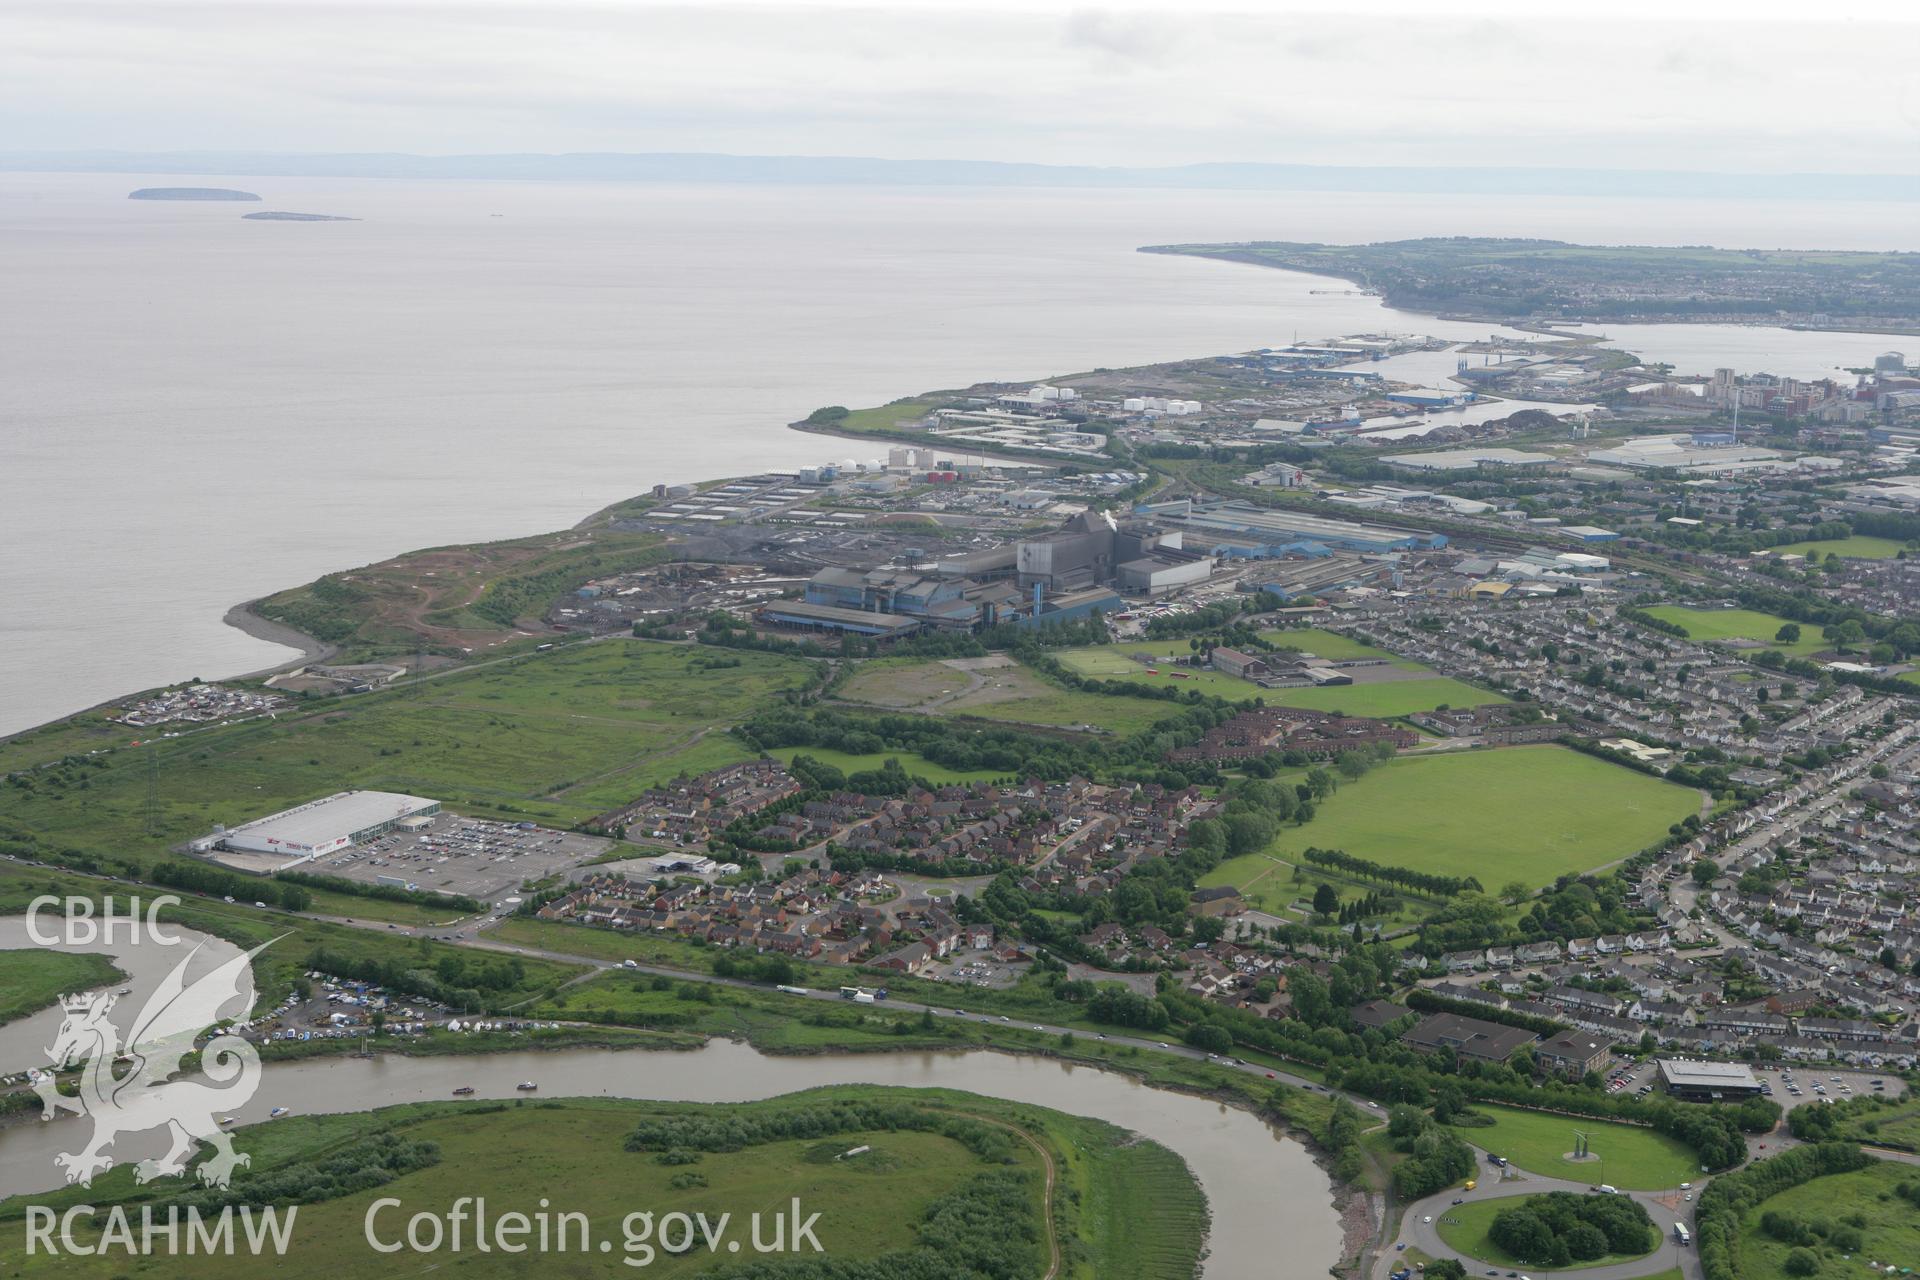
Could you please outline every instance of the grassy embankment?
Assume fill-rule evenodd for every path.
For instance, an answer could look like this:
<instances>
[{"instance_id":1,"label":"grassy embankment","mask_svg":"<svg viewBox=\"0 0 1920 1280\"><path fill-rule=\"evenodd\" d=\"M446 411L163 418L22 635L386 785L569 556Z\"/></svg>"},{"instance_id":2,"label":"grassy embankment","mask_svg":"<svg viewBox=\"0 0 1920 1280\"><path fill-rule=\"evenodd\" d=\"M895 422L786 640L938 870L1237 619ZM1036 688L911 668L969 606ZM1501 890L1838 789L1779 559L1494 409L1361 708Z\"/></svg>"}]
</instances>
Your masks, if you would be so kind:
<instances>
[{"instance_id":1,"label":"grassy embankment","mask_svg":"<svg viewBox=\"0 0 1920 1280\"><path fill-rule=\"evenodd\" d=\"M0 1025L34 1013L53 1004L61 996L102 987L121 980L124 976L108 957L95 954L70 953L38 948L0 951Z\"/></svg>"},{"instance_id":2,"label":"grassy embankment","mask_svg":"<svg viewBox=\"0 0 1920 1280\"><path fill-rule=\"evenodd\" d=\"M1283 905L1300 895L1290 867L1308 846L1335 849L1379 862L1445 875L1477 877L1489 892L1514 879L1542 887L1564 873L1586 871L1628 856L1663 836L1669 825L1699 810L1698 793L1558 746L1537 746L1392 760L1345 786L1321 804L1311 824L1285 828L1267 850L1225 861L1202 880L1203 887L1233 884L1255 900Z\"/></svg>"},{"instance_id":3,"label":"grassy embankment","mask_svg":"<svg viewBox=\"0 0 1920 1280\"><path fill-rule=\"evenodd\" d=\"M1056 1000L1050 988L1030 976L1007 988L981 988L885 971L794 961L794 985L831 992L843 985L886 986L896 999L1004 1016L1015 1024L1039 1021L1093 1032L1112 1029L1080 1018L1080 1006ZM639 963L710 975L715 960L728 953L714 947L662 934L622 932L569 923L514 917L490 928L485 936L499 943L617 963L632 959ZM562 993L565 1003L548 1006L577 1017L606 1015L617 1021L630 1017L643 1021L662 1008L656 995L645 992L652 976L608 973ZM818 1006L797 1003L770 991L739 993L760 998L759 1003L804 1015L820 1011ZM732 1026L712 1025L710 1030L731 1035Z\"/></svg>"},{"instance_id":4,"label":"grassy embankment","mask_svg":"<svg viewBox=\"0 0 1920 1280\"><path fill-rule=\"evenodd\" d=\"M240 1130L235 1144L254 1159L239 1181L293 1170L386 1134L437 1145L438 1160L374 1188L302 1205L290 1248L276 1275L417 1275L423 1260L416 1254L377 1255L366 1247L361 1225L374 1198L397 1197L407 1206L379 1220L399 1224L420 1208L443 1214L460 1196L485 1196L490 1214L536 1211L546 1195L554 1208L587 1214L593 1240L611 1239L613 1251L547 1257L538 1270L580 1276L625 1274L623 1219L629 1212L732 1214L738 1238L747 1239L747 1215L783 1213L794 1196L819 1219L815 1230L829 1260L871 1260L916 1247L928 1208L989 1171L1016 1171L1028 1198L1023 1211L966 1229L1031 1255L1030 1273L1046 1269L1043 1150L1058 1179L1051 1199L1065 1277L1170 1280L1192 1274L1205 1230L1204 1198L1177 1155L1102 1122L956 1092L844 1086L743 1105L711 1106L594 1099L416 1104L340 1116L298 1116ZM928 1118L957 1117L1030 1137L1040 1150L1018 1139L992 1164L949 1136L908 1128L759 1143L736 1151L709 1151L682 1165L626 1149L625 1136L643 1121L681 1117L754 1119L799 1111L818 1114L836 1102L909 1106ZM72 1189L30 1198L56 1208L81 1199L100 1205L166 1196L169 1183L137 1188L125 1167L106 1175L90 1190ZM648 1274L691 1275L716 1271L741 1260L723 1247L653 1257ZM467 1250L456 1262L463 1275L524 1275L530 1257ZM34 1263L23 1274L115 1275L124 1271L124 1259ZM196 1261L211 1280L256 1274L258 1263L245 1257ZM0 1222L24 1213L24 1199L0 1204ZM871 1149L855 1159L834 1158L860 1145Z\"/></svg>"},{"instance_id":5,"label":"grassy embankment","mask_svg":"<svg viewBox=\"0 0 1920 1280\"><path fill-rule=\"evenodd\" d=\"M893 1001L872 1006L811 1001L767 988L707 987L642 973L612 970L570 987L533 1010L544 1015L739 1037L765 1052L1000 1048L1083 1060L1125 1071L1157 1086L1234 1098L1251 1107L1272 1106L1269 1084L1253 1074L1101 1040L1104 1033L1149 1038L1167 1034L1136 1031L1088 1020L1081 1005L1057 1000L1048 986L1028 976L1011 988L981 988L892 973L796 962L794 985L831 992L843 985L887 986ZM490 938L536 950L561 951L611 963L627 960L706 975L718 953L714 948L666 936L630 933L515 917L487 931ZM1290 1122L1318 1131L1324 1124L1325 1095L1285 1089L1281 1108ZM930 1028L918 1014L898 1007L901 1001L965 1010L979 1017L937 1019ZM1242 1048L1236 1054L1259 1065L1317 1079L1318 1071ZM1034 1023L1070 1029L1072 1040L1031 1030Z\"/></svg>"}]
</instances>

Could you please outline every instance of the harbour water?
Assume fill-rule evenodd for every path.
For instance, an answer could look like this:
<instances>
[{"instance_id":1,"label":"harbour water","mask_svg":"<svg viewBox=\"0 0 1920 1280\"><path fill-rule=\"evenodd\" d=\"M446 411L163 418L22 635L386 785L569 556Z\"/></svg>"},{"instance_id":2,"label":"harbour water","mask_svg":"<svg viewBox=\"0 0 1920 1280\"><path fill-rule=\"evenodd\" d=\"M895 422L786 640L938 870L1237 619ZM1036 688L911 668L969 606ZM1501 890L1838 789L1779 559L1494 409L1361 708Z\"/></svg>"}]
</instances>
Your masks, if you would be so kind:
<instances>
[{"instance_id":1,"label":"harbour water","mask_svg":"<svg viewBox=\"0 0 1920 1280\"><path fill-rule=\"evenodd\" d=\"M558 529L657 482L711 478L844 456L845 448L782 426L823 403L859 406L989 378L1020 380L1351 333L1387 331L1469 339L1490 328L1394 311L1315 276L1133 252L1140 244L1261 238L1342 241L1442 234L1541 235L1593 242L1914 249L1920 223L1908 206L1195 191L683 187L4 173L0 194L0 734L154 684L261 668L293 654L222 624L231 604L413 548ZM1609 334L1689 371L1726 364L1813 377L1900 344L1882 337L1711 326L1632 326ZM269 208L354 216L359 222L243 222L235 205L127 201L131 188L191 183L257 190Z\"/></svg>"}]
</instances>

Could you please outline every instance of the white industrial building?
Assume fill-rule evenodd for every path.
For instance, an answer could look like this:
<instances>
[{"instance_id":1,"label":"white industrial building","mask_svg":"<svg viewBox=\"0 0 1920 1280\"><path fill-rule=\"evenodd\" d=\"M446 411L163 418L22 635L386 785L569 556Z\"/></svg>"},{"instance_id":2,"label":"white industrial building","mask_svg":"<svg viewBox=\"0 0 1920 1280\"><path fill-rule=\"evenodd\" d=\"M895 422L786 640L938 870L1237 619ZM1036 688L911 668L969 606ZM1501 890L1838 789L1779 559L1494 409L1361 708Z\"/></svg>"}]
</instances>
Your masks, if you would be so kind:
<instances>
[{"instance_id":1,"label":"white industrial building","mask_svg":"<svg viewBox=\"0 0 1920 1280\"><path fill-rule=\"evenodd\" d=\"M1656 1059L1659 1078L1670 1095L1693 1101L1735 1101L1761 1095L1761 1084L1748 1067L1738 1063L1675 1059Z\"/></svg>"},{"instance_id":2,"label":"white industrial building","mask_svg":"<svg viewBox=\"0 0 1920 1280\"><path fill-rule=\"evenodd\" d=\"M287 867L373 839L402 824L413 825L440 812L440 801L405 794L374 791L348 791L326 797L205 837L193 846L201 853L220 846L236 852L285 856Z\"/></svg>"},{"instance_id":3,"label":"white industrial building","mask_svg":"<svg viewBox=\"0 0 1920 1280\"><path fill-rule=\"evenodd\" d=\"M1703 473L1736 471L1790 465L1790 459L1778 450L1745 444L1696 444L1691 433L1633 438L1617 446L1593 451L1587 455L1588 462L1639 469L1670 469Z\"/></svg>"}]
</instances>

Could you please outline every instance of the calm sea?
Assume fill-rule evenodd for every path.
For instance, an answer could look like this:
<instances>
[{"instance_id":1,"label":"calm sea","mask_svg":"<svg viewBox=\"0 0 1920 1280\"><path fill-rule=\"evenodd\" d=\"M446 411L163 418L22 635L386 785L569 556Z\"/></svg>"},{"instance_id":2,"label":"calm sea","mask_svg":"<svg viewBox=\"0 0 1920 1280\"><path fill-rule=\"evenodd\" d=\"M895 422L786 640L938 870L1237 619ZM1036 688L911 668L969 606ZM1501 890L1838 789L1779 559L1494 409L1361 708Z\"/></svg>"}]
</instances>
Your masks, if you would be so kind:
<instances>
[{"instance_id":1,"label":"calm sea","mask_svg":"<svg viewBox=\"0 0 1920 1280\"><path fill-rule=\"evenodd\" d=\"M221 624L231 604L414 547L553 530L646 487L842 457L847 448L782 427L822 403L858 406L988 378L1024 379L1371 330L1472 337L1486 330L1387 310L1371 299L1310 293L1328 280L1132 252L1141 243L1249 238L1347 240L1442 234L1541 235L1582 241L1920 249L1920 221L1909 206L1265 193L682 187L0 174L0 734L142 687L263 667L289 654ZM1745 329L1653 327L1610 331L1629 346L1694 370L1726 363L1806 376L1865 361L1897 339ZM259 191L263 205L128 202L132 187L195 183ZM238 215L258 208L349 215L359 223L250 222Z\"/></svg>"}]
</instances>

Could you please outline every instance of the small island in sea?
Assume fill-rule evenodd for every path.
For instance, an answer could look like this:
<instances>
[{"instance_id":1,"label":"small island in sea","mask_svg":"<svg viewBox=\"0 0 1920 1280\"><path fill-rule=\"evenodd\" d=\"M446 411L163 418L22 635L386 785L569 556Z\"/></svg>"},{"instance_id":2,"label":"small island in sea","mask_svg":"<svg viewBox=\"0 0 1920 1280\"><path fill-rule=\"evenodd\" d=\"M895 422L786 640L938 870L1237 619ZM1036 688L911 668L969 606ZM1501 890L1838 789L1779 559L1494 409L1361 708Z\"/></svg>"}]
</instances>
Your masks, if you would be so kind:
<instances>
[{"instance_id":1,"label":"small island in sea","mask_svg":"<svg viewBox=\"0 0 1920 1280\"><path fill-rule=\"evenodd\" d=\"M311 222L336 221L359 221L360 219L346 216L282 211L257 211L240 216L247 220L265 220Z\"/></svg>"},{"instance_id":2,"label":"small island in sea","mask_svg":"<svg viewBox=\"0 0 1920 1280\"><path fill-rule=\"evenodd\" d=\"M259 201L263 198L255 193L231 189L194 187L159 187L138 189L131 192L128 198L135 200L192 201Z\"/></svg>"}]
</instances>

